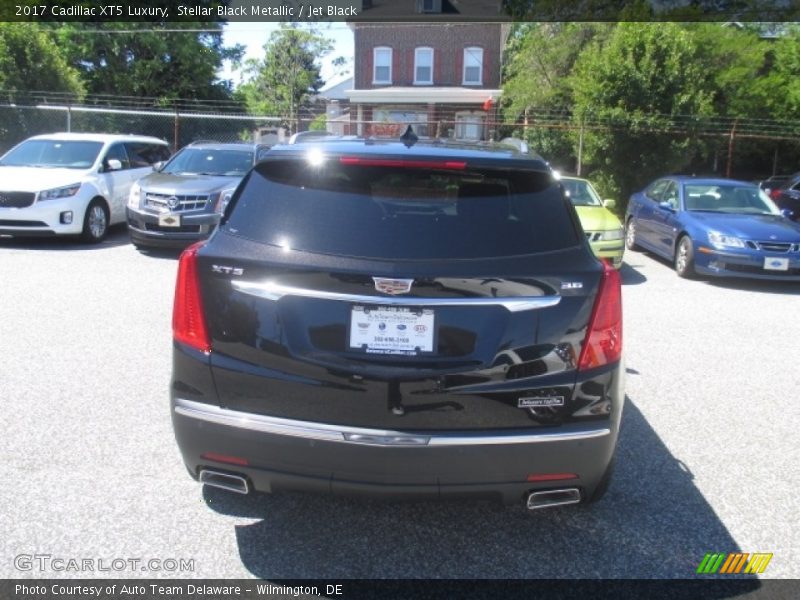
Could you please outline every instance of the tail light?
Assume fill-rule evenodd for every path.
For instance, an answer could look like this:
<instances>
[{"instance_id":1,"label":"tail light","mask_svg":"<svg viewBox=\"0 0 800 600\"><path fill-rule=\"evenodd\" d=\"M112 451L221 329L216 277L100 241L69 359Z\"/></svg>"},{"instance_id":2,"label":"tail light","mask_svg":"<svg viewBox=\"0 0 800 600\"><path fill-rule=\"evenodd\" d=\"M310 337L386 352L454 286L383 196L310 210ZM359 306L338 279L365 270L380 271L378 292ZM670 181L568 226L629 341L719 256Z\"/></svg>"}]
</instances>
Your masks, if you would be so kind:
<instances>
[{"instance_id":1,"label":"tail light","mask_svg":"<svg viewBox=\"0 0 800 600\"><path fill-rule=\"evenodd\" d=\"M781 193L781 188L771 189L769 195L772 200L776 200L780 197Z\"/></svg>"},{"instance_id":2,"label":"tail light","mask_svg":"<svg viewBox=\"0 0 800 600\"><path fill-rule=\"evenodd\" d=\"M619 272L608 263L603 261L604 270L591 316L587 333L578 362L578 370L582 371L612 363L620 359L622 351L622 319L621 280Z\"/></svg>"},{"instance_id":3,"label":"tail light","mask_svg":"<svg viewBox=\"0 0 800 600\"><path fill-rule=\"evenodd\" d=\"M210 353L211 345L205 321L197 267L197 252L204 242L197 242L186 249L181 255L179 261L173 311L173 336L174 340L205 353Z\"/></svg>"}]
</instances>

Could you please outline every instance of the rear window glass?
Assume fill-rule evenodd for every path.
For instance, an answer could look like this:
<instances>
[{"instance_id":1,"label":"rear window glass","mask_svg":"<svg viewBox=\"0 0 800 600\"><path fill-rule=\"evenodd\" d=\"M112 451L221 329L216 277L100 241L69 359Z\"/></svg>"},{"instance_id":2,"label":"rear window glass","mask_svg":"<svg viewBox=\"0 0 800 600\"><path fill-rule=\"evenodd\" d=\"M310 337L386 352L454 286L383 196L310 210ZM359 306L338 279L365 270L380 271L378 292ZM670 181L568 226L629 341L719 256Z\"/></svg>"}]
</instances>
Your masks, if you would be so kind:
<instances>
[{"instance_id":1,"label":"rear window glass","mask_svg":"<svg viewBox=\"0 0 800 600\"><path fill-rule=\"evenodd\" d=\"M529 254L556 250L576 245L579 241L563 195L546 172L493 169L471 170L428 169L423 166L373 166L343 164L336 158L330 158L318 167L299 159L268 160L253 169L221 227L229 233L265 243L310 252L380 259L431 259L486 258Z\"/></svg>"}]
</instances>

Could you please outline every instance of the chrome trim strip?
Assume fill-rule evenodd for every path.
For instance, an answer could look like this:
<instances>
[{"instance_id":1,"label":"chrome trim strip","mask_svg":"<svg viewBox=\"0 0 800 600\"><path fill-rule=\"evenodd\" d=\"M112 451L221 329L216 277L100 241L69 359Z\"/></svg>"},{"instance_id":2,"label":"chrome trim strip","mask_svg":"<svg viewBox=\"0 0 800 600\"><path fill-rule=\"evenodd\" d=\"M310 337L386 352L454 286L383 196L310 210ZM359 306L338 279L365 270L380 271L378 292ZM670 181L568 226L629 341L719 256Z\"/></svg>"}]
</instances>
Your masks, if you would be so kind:
<instances>
[{"instance_id":1,"label":"chrome trim strip","mask_svg":"<svg viewBox=\"0 0 800 600\"><path fill-rule=\"evenodd\" d=\"M242 293L274 301L286 296L295 296L363 304L417 307L422 306L430 307L445 306L502 306L510 312L518 312L555 306L560 302L561 296L479 297L449 298L428 298L347 294L287 286L270 281L256 282L233 280L231 286Z\"/></svg>"},{"instance_id":2,"label":"chrome trim strip","mask_svg":"<svg viewBox=\"0 0 800 600\"><path fill-rule=\"evenodd\" d=\"M174 411L179 415L221 425L278 435L333 442L386 447L445 447L578 441L608 436L611 432L609 428L572 432L519 434L513 433L487 436L478 434L443 434L431 435L353 427L346 427L259 415L226 409L185 399L177 398Z\"/></svg>"}]
</instances>

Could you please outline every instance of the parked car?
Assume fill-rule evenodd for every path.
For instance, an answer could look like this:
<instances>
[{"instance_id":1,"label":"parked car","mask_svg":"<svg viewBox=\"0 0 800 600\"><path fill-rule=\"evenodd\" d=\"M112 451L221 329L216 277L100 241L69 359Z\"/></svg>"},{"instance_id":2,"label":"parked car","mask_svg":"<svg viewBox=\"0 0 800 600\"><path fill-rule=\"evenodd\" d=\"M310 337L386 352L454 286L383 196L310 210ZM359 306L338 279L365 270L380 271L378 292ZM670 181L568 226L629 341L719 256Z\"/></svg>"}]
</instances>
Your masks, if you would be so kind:
<instances>
[{"instance_id":1,"label":"parked car","mask_svg":"<svg viewBox=\"0 0 800 600\"><path fill-rule=\"evenodd\" d=\"M260 144L238 143L198 142L186 146L156 171L141 179L131 188L127 210L128 225L131 241L138 247L184 247L195 241L208 237L219 221L219 216L240 181L253 165L265 155L270 147Z\"/></svg>"},{"instance_id":2,"label":"parked car","mask_svg":"<svg viewBox=\"0 0 800 600\"><path fill-rule=\"evenodd\" d=\"M336 140L277 146L243 179L212 238L185 250L179 262L173 318L174 352L171 398L174 432L189 472L205 484L239 492L295 490L401 498L477 496L525 503L532 509L599 499L608 484L624 401L620 273L592 256L576 215L545 161L505 146L414 142L405 136L404 141Z\"/></svg>"},{"instance_id":3,"label":"parked car","mask_svg":"<svg viewBox=\"0 0 800 600\"><path fill-rule=\"evenodd\" d=\"M715 276L786 280L800 280L800 225L788 220L756 184L726 179L713 179L685 177L665 177L657 180L631 197L626 215L626 245L629 251L641 246L673 262L677 274L682 277L691 277L696 274Z\"/></svg>"},{"instance_id":4,"label":"parked car","mask_svg":"<svg viewBox=\"0 0 800 600\"><path fill-rule=\"evenodd\" d=\"M55 133L32 137L15 146L0 158L0 235L15 236L80 235L86 242L97 243L106 236L109 225L124 222L126 201L133 182L152 170L152 165L169 157L170 153L166 142L152 137L124 135L73 133Z\"/></svg>"},{"instance_id":5,"label":"parked car","mask_svg":"<svg viewBox=\"0 0 800 600\"><path fill-rule=\"evenodd\" d=\"M624 250L624 230L620 221L609 209L615 208L616 203L612 199L602 200L597 192L588 180L575 177L562 176L561 181L571 200L576 209L587 238L596 256L610 260L614 268L621 268Z\"/></svg>"},{"instance_id":6,"label":"parked car","mask_svg":"<svg viewBox=\"0 0 800 600\"><path fill-rule=\"evenodd\" d=\"M780 191L781 188L795 176L792 175L774 175L758 183L759 187L771 198L775 200Z\"/></svg>"},{"instance_id":7,"label":"parked car","mask_svg":"<svg viewBox=\"0 0 800 600\"><path fill-rule=\"evenodd\" d=\"M795 221L800 221L800 173L788 177L782 186L771 190L770 196L774 201L777 206L785 212L786 216Z\"/></svg>"}]
</instances>

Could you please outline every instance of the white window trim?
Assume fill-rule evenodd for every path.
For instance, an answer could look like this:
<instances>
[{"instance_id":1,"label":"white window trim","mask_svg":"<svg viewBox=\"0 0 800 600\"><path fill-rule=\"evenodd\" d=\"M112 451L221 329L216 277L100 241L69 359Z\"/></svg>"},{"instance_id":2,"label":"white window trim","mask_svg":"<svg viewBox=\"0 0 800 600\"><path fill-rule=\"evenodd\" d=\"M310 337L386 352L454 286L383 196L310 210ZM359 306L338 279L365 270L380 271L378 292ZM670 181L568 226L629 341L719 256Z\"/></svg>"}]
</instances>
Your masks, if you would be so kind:
<instances>
[{"instance_id":1,"label":"white window trim","mask_svg":"<svg viewBox=\"0 0 800 600\"><path fill-rule=\"evenodd\" d=\"M461 111L454 113L455 121L454 138L460 140L482 140L486 134L487 115L485 111ZM461 128L465 128L469 125L474 125L480 128L479 136L475 138L463 136L459 136L458 133Z\"/></svg>"},{"instance_id":2,"label":"white window trim","mask_svg":"<svg viewBox=\"0 0 800 600\"><path fill-rule=\"evenodd\" d=\"M434 48L430 47L415 47L414 62L414 85L433 85L434 81L434 73L435 53ZM422 81L417 79L418 58L420 51L425 51L430 52L430 80Z\"/></svg>"},{"instance_id":3,"label":"white window trim","mask_svg":"<svg viewBox=\"0 0 800 600\"><path fill-rule=\"evenodd\" d=\"M393 51L392 47L375 47L373 50L373 60L372 69L373 73L372 84L391 84L393 75L392 71ZM388 79L384 80L380 80L376 78L376 70L378 66L377 61L378 52L388 51L389 60L388 61Z\"/></svg>"},{"instance_id":4,"label":"white window trim","mask_svg":"<svg viewBox=\"0 0 800 600\"><path fill-rule=\"evenodd\" d=\"M481 47L467 47L463 50L462 73L462 85L475 86L483 85L483 69L484 49ZM473 81L466 81L467 57L471 51L480 51L479 78L477 82Z\"/></svg>"}]
</instances>

